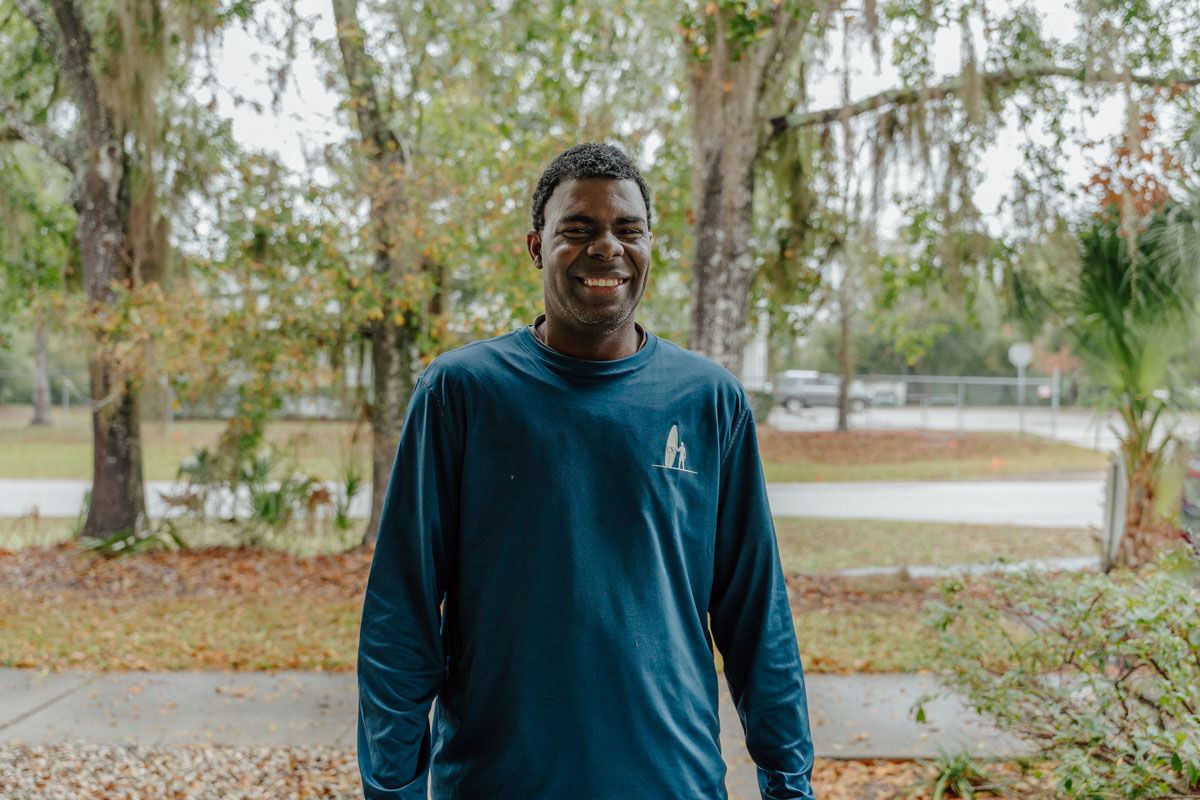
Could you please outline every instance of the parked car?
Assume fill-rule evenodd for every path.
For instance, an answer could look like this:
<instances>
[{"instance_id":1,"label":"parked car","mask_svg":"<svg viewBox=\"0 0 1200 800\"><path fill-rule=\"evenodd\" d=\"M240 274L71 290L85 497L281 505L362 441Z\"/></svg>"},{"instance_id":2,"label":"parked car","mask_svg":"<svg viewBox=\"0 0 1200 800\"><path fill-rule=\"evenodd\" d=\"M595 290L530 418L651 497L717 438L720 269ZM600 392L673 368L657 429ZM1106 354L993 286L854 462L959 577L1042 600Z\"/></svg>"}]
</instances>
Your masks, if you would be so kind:
<instances>
[{"instance_id":1,"label":"parked car","mask_svg":"<svg viewBox=\"0 0 1200 800\"><path fill-rule=\"evenodd\" d=\"M789 370L777 374L773 385L773 389L777 402L788 410L795 412L811 406L837 406L841 382L840 376L809 370ZM851 411L862 411L872 403L872 395L852 382L848 394L848 403Z\"/></svg>"}]
</instances>

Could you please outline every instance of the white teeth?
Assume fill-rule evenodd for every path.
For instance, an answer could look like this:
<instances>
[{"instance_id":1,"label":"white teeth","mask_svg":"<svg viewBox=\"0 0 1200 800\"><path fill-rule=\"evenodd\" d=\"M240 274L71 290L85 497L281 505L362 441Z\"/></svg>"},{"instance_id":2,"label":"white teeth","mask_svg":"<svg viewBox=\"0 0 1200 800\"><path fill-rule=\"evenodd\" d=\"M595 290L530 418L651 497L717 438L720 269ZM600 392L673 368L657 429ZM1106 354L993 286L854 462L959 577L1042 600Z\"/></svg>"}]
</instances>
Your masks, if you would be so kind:
<instances>
[{"instance_id":1,"label":"white teeth","mask_svg":"<svg viewBox=\"0 0 1200 800\"><path fill-rule=\"evenodd\" d=\"M585 285L592 287L613 287L618 286L622 283L624 279L589 279L585 278L584 281Z\"/></svg>"}]
</instances>

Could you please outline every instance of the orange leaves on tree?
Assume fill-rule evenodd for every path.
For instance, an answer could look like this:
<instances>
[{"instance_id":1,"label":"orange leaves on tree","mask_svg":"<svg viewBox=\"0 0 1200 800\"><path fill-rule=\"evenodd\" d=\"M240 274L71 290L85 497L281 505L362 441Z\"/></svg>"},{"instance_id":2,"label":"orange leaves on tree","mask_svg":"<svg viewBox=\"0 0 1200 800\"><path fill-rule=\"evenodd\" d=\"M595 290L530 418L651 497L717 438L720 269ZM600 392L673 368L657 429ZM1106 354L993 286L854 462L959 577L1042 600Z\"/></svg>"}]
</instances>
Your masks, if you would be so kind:
<instances>
[{"instance_id":1,"label":"orange leaves on tree","mask_svg":"<svg viewBox=\"0 0 1200 800\"><path fill-rule=\"evenodd\" d=\"M1099 214L1120 219L1123 233L1129 233L1141 226L1143 221L1160 209L1171 197L1171 185L1188 176L1181 159L1165 145L1157 140L1158 120L1152 109L1147 109L1131 119L1126 131L1110 140L1112 152L1109 162L1098 169L1082 188L1098 201Z\"/></svg>"}]
</instances>

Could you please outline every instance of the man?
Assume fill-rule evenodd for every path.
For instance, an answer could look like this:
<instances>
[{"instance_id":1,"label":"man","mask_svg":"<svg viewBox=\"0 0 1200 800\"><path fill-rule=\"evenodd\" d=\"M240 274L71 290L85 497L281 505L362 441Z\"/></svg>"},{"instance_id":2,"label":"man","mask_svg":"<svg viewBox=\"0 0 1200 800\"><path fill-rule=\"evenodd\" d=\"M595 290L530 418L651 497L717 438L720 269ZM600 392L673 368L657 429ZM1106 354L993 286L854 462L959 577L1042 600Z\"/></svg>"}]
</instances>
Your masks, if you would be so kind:
<instances>
[{"instance_id":1,"label":"man","mask_svg":"<svg viewBox=\"0 0 1200 800\"><path fill-rule=\"evenodd\" d=\"M633 318L650 272L650 199L644 180L632 162L614 147L586 143L552 161L536 188L528 251L543 275L545 314L528 327L442 355L421 376L410 403L385 504L364 605L359 654L359 760L366 798L424 798L428 772L437 800L709 800L726 797L718 733L718 686L711 646L715 640L757 769L763 799L811 798L812 752L802 674L746 394L727 370L647 333ZM435 696L437 705L432 736L426 721Z\"/></svg>"}]
</instances>

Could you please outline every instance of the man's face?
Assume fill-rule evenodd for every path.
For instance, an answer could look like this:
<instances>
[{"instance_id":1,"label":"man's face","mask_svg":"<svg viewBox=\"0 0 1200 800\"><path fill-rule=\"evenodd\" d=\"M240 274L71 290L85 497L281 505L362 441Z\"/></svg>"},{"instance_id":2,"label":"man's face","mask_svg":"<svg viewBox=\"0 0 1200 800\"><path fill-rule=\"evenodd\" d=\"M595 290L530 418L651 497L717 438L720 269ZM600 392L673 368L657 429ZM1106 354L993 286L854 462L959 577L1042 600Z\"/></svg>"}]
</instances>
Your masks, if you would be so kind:
<instances>
[{"instance_id":1,"label":"man's face","mask_svg":"<svg viewBox=\"0 0 1200 800\"><path fill-rule=\"evenodd\" d=\"M650 264L650 232L648 228L648 211L636 181L626 179L594 178L561 182L546 203L544 228L528 234L528 247L536 266L543 271L544 295L547 318L557 329L591 339L618 331L629 321L645 290Z\"/></svg>"}]
</instances>

